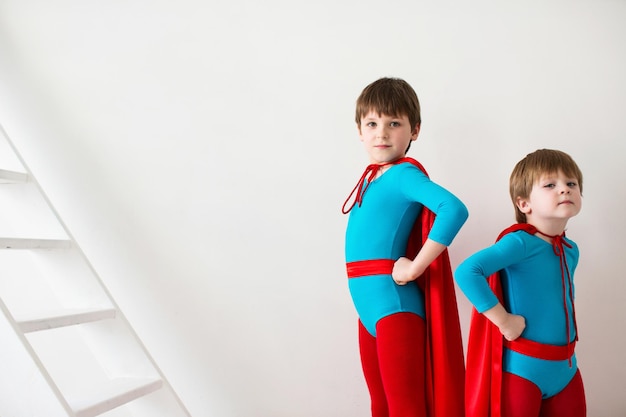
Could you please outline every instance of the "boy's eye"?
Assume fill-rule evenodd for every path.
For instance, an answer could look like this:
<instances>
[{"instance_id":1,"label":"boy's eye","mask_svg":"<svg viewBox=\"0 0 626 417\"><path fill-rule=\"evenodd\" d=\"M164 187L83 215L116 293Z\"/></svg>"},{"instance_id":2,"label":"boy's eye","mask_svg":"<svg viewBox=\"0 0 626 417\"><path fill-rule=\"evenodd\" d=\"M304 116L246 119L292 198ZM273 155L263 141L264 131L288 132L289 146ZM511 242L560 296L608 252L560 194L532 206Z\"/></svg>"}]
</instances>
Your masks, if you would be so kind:
<instances>
[{"instance_id":1,"label":"boy's eye","mask_svg":"<svg viewBox=\"0 0 626 417\"><path fill-rule=\"evenodd\" d=\"M376 123L374 122L368 122L366 125L366 126L371 127L376 127Z\"/></svg>"},{"instance_id":2,"label":"boy's eye","mask_svg":"<svg viewBox=\"0 0 626 417\"><path fill-rule=\"evenodd\" d=\"M400 122L394 121L392 122L390 122L390 126L392 127L396 127L400 126Z\"/></svg>"},{"instance_id":3,"label":"boy's eye","mask_svg":"<svg viewBox=\"0 0 626 417\"><path fill-rule=\"evenodd\" d=\"M570 181L572 182L568 182L567 185L571 187L576 187L578 184L576 182Z\"/></svg>"},{"instance_id":4,"label":"boy's eye","mask_svg":"<svg viewBox=\"0 0 626 417\"><path fill-rule=\"evenodd\" d=\"M547 183L549 184L545 184L544 187L545 188L552 188L556 185L552 183Z\"/></svg>"}]
</instances>

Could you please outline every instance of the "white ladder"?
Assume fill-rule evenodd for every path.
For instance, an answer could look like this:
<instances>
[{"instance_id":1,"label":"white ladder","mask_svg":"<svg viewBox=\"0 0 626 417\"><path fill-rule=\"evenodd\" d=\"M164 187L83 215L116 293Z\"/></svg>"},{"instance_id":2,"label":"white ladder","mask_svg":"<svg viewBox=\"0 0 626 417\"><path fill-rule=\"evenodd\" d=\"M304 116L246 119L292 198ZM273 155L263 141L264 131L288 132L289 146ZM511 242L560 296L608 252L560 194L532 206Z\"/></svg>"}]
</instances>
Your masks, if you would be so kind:
<instances>
[{"instance_id":1,"label":"white ladder","mask_svg":"<svg viewBox=\"0 0 626 417\"><path fill-rule=\"evenodd\" d=\"M39 372L44 381L37 387L49 390L41 397L57 398L60 414L72 417L190 417L189 413L130 325L52 205L0 124L0 232L0 308L10 326L4 325L4 331L14 330L13 338L19 340L32 360L28 365ZM13 417L39 416L40 411L32 411L30 403L37 400L37 392L25 392L23 398L14 400L20 404L10 409ZM28 366L16 365L21 375L29 372ZM0 343L8 338L0 326ZM57 415L48 406L45 417ZM11 361L20 359L2 357L0 361ZM0 402L12 401L4 397Z\"/></svg>"}]
</instances>

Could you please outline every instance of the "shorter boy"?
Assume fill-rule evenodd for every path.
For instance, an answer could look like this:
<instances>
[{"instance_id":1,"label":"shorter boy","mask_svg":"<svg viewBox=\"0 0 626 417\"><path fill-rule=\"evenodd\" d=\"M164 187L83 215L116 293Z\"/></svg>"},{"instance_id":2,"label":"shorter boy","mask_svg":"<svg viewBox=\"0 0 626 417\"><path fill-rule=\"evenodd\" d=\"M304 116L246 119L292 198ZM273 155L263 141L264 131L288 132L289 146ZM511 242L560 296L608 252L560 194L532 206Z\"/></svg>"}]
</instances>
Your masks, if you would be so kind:
<instances>
[{"instance_id":1,"label":"shorter boy","mask_svg":"<svg viewBox=\"0 0 626 417\"><path fill-rule=\"evenodd\" d=\"M542 149L528 155L516 165L510 177L510 193L515 209L517 223L502 232L495 244L474 254L459 265L455 273L456 282L474 306L468 346L466 381L466 417L584 417L586 413L585 393L574 350L577 339L573 278L579 255L578 246L564 235L568 220L580 212L582 201L582 173L571 157L562 151Z\"/></svg>"}]
</instances>

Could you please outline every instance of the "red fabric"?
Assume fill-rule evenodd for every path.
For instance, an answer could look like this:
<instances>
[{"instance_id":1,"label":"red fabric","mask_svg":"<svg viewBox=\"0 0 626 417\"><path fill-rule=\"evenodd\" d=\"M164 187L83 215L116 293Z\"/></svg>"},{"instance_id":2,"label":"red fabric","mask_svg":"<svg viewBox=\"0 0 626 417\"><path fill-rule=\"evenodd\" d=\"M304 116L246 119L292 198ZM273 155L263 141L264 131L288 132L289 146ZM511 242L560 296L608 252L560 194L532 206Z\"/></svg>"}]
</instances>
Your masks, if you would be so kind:
<instances>
[{"instance_id":1,"label":"red fabric","mask_svg":"<svg viewBox=\"0 0 626 417\"><path fill-rule=\"evenodd\" d=\"M421 316L411 313L397 313L385 317L378 321L376 328L376 337L372 336L359 322L359 344L362 361L363 370L370 394L372 417L409 416L426 416L424 368L425 328L425 323Z\"/></svg>"},{"instance_id":2,"label":"red fabric","mask_svg":"<svg viewBox=\"0 0 626 417\"><path fill-rule=\"evenodd\" d=\"M498 328L480 313L473 308L472 312L468 346L465 392L466 412L467 417L501 417L502 362L503 338ZM523 230L530 234L534 234L538 231L534 226L524 223L520 223L507 228L498 237L498 241L505 235L514 231ZM489 284L501 303L503 298L499 274L495 273L488 278Z\"/></svg>"},{"instance_id":3,"label":"red fabric","mask_svg":"<svg viewBox=\"0 0 626 417\"><path fill-rule=\"evenodd\" d=\"M426 321L426 384L428 417L461 417L465 416L463 400L464 396L465 372L462 339L452 272L447 248L426 270L422 276L417 280L425 295ZM412 230L407 248L407 258L413 259L427 238L435 219L435 214L424 207ZM395 163L409 162L418 167L424 174L428 175L422 165L414 159L405 157Z\"/></svg>"},{"instance_id":4,"label":"red fabric","mask_svg":"<svg viewBox=\"0 0 626 417\"><path fill-rule=\"evenodd\" d=\"M513 341L503 340L504 346L516 352L539 359L555 361L566 360L570 359L575 351L576 341L573 342L566 345L554 345L544 344L520 337Z\"/></svg>"},{"instance_id":5,"label":"red fabric","mask_svg":"<svg viewBox=\"0 0 626 417\"><path fill-rule=\"evenodd\" d=\"M502 406L502 417L526 417L530 416L537 417L587 417L585 393L579 369L568 385L560 393L543 400L541 390L534 384L526 379L510 373L503 373L502 388L503 394L507 399Z\"/></svg>"},{"instance_id":6,"label":"red fabric","mask_svg":"<svg viewBox=\"0 0 626 417\"><path fill-rule=\"evenodd\" d=\"M502 404L501 411L503 417L539 417L541 412L542 404L542 393L538 386L530 381L517 375L505 372L502 378L502 388L503 396L508 399ZM561 417L565 416L570 417L570 415L561 415Z\"/></svg>"},{"instance_id":7,"label":"red fabric","mask_svg":"<svg viewBox=\"0 0 626 417\"><path fill-rule=\"evenodd\" d=\"M393 268L395 261L390 259L377 259L375 260L369 260L350 262L346 264L347 274L348 278L354 278L363 276L383 274L392 274Z\"/></svg>"}]
</instances>

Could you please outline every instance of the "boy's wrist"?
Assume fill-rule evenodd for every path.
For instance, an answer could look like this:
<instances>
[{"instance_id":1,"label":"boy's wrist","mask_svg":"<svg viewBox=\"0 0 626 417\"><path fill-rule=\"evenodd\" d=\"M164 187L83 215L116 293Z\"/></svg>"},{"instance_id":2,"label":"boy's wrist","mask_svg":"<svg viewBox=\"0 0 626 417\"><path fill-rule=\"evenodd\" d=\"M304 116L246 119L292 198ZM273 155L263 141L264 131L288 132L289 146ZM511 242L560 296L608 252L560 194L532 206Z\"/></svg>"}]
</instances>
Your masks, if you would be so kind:
<instances>
[{"instance_id":1,"label":"boy's wrist","mask_svg":"<svg viewBox=\"0 0 626 417\"><path fill-rule=\"evenodd\" d=\"M420 277L423 273L425 269L424 267L423 269L419 262L415 261L411 263L410 272L412 280L415 280Z\"/></svg>"},{"instance_id":2,"label":"boy's wrist","mask_svg":"<svg viewBox=\"0 0 626 417\"><path fill-rule=\"evenodd\" d=\"M509 313L506 310L499 302L498 304L483 313L494 325L500 329L505 326L508 320Z\"/></svg>"}]
</instances>

